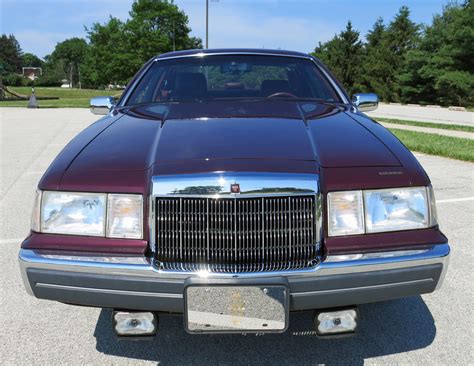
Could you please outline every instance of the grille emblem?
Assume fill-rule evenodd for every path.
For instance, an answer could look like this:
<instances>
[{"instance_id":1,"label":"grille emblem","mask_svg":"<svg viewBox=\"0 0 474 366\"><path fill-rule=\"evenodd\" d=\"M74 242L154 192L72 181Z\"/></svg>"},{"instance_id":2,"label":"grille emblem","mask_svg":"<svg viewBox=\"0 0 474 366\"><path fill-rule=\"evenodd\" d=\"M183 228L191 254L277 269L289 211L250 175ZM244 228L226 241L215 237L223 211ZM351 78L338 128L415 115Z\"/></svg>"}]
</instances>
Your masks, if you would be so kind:
<instances>
[{"instance_id":1,"label":"grille emblem","mask_svg":"<svg viewBox=\"0 0 474 366\"><path fill-rule=\"evenodd\" d=\"M240 189L240 185L235 183L236 184L231 184L231 193L232 193L236 194L241 192Z\"/></svg>"}]
</instances>

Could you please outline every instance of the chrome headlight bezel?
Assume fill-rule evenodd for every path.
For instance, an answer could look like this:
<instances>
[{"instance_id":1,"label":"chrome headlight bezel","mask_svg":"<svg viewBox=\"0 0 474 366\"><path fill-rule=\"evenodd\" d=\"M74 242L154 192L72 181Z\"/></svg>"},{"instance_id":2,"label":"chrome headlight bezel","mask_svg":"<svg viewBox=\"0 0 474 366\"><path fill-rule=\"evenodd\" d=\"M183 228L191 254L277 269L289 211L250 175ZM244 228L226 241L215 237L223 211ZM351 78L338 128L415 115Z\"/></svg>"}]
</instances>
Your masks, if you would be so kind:
<instances>
[{"instance_id":1,"label":"chrome headlight bezel","mask_svg":"<svg viewBox=\"0 0 474 366\"><path fill-rule=\"evenodd\" d=\"M35 196L31 221L31 230L38 233L80 236L132 239L143 239L144 231L144 204L143 195L139 194L107 193L76 192L68 191L42 191L38 189ZM47 227L45 223L45 207L52 198L57 198L62 196L66 202L68 197L99 199L100 210L93 213L96 215L94 225L89 227L87 223L78 223L82 225L81 230L69 230L62 228L60 224L58 229ZM132 230L116 230L116 224L114 225L115 231L111 229L111 224L116 217L113 216L114 210L110 209L117 200L123 200L125 199L135 203L130 211L134 215L131 218L134 223ZM70 220L71 215L61 212L63 207L56 203L56 208L55 213L60 221ZM121 217L123 222L130 222L126 216L124 221L123 208ZM81 219L80 215L77 211L72 214ZM83 217L85 221L89 221L90 217ZM97 223L99 223L101 229L97 230Z\"/></svg>"},{"instance_id":2,"label":"chrome headlight bezel","mask_svg":"<svg viewBox=\"0 0 474 366\"><path fill-rule=\"evenodd\" d=\"M328 232L328 236L332 237L352 235L373 234L377 233L401 231L416 230L429 228L437 225L437 221L436 208L433 189L431 185L427 186L405 187L398 187L385 189L360 190L329 192L327 196ZM411 210L416 215L422 215L422 221L411 221L405 218L405 223L397 225L393 221L386 225L373 225L373 210L368 210L371 204L373 208L374 203L369 201L371 197L375 197L382 194L392 195L395 200L400 196L404 196L406 202L407 198L412 201L408 202L410 209L413 202L413 196L418 201L413 204L418 205L418 210ZM350 230L346 227L333 228L334 222L343 222L343 220L335 220L334 217L338 217L338 213L333 211L333 199L338 196L351 195L359 195L363 201L363 205L357 205L353 207L354 211L351 214L355 217L363 216L362 223L363 227L356 230ZM421 201L423 207L419 206ZM383 206L385 208L390 206Z\"/></svg>"}]
</instances>

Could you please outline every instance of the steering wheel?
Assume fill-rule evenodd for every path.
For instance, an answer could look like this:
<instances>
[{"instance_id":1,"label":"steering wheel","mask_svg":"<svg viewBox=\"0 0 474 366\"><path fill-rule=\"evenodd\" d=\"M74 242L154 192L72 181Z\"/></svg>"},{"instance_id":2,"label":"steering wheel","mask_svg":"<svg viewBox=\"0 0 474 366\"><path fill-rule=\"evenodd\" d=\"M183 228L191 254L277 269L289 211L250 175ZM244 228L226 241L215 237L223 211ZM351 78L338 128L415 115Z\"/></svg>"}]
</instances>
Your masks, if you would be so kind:
<instances>
[{"instance_id":1,"label":"steering wheel","mask_svg":"<svg viewBox=\"0 0 474 366\"><path fill-rule=\"evenodd\" d=\"M268 98L274 98L285 97L298 98L297 96L289 92L277 92L270 95L266 97Z\"/></svg>"}]
</instances>

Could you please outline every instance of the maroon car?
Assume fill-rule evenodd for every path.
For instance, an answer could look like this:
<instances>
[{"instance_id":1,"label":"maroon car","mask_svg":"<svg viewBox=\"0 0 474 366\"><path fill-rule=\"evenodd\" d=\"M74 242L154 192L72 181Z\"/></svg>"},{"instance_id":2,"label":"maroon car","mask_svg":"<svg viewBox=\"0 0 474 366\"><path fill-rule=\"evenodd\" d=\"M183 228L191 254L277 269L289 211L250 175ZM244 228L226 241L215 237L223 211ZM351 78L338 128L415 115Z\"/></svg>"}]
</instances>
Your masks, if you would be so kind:
<instances>
[{"instance_id":1,"label":"maroon car","mask_svg":"<svg viewBox=\"0 0 474 366\"><path fill-rule=\"evenodd\" d=\"M440 287L447 268L450 248L438 226L433 189L426 173L408 149L386 129L362 113L377 108L378 100L375 94L357 94L351 99L320 61L305 54L276 50L225 49L172 52L151 59L133 78L118 101L108 97L92 99L91 112L106 115L76 136L57 157L39 182L33 213L31 233L22 244L19 260L26 289L36 297L65 303L113 309L113 326L118 337L143 337L155 334L160 313L183 313L185 330L194 333L223 332L254 333L286 331L291 311L314 310L314 326L319 336L354 332L359 322L357 305L431 292Z\"/></svg>"}]
</instances>

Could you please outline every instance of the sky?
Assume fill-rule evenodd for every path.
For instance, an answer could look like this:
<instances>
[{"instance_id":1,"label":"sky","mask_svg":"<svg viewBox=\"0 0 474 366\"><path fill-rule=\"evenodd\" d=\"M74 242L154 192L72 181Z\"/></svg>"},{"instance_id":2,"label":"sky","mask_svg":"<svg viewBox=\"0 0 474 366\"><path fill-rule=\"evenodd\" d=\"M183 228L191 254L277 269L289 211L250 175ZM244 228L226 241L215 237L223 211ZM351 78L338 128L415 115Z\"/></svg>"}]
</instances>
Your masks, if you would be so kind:
<instances>
[{"instance_id":1,"label":"sky","mask_svg":"<svg viewBox=\"0 0 474 366\"><path fill-rule=\"evenodd\" d=\"M237 47L286 49L304 52L312 52L317 44L328 40L345 28L348 20L352 21L354 28L360 31L362 38L369 31L377 18L382 17L387 24L402 5L408 6L411 11L412 20L418 23L430 24L434 14L441 13L443 6L447 4L448 0L277 0L210 0L209 11L209 48ZM23 51L33 53L41 57L51 53L57 43L71 37L86 37L85 27L90 27L94 22L105 23L110 15L126 20L133 0L0 0L0 32L15 35ZM175 2L188 16L193 35L205 39L205 0L175 0Z\"/></svg>"}]
</instances>

